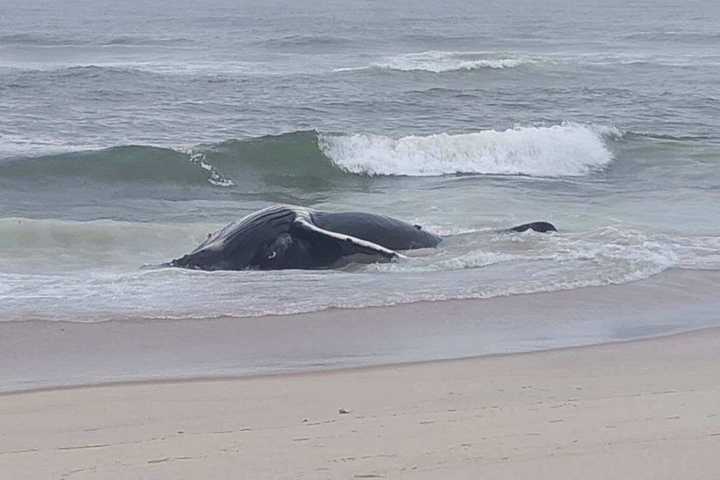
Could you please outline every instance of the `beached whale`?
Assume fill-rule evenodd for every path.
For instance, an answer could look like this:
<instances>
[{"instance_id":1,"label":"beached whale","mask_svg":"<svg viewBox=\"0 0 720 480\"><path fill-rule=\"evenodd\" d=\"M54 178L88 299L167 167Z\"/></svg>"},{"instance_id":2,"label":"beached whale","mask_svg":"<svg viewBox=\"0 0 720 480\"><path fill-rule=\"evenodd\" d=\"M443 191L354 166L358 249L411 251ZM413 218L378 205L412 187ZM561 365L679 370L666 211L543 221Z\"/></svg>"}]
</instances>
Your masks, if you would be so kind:
<instances>
[{"instance_id":1,"label":"beached whale","mask_svg":"<svg viewBox=\"0 0 720 480\"><path fill-rule=\"evenodd\" d=\"M211 235L191 253L170 262L169 266L207 270L233 270L256 269L260 270L333 268L357 261L389 261L403 256L399 251L434 247L441 242L442 238L415 225L382 215L357 212L332 213L294 206L272 206L251 214ZM524 231L530 229L538 231L555 231L554 227L544 221L513 227L512 231Z\"/></svg>"}]
</instances>

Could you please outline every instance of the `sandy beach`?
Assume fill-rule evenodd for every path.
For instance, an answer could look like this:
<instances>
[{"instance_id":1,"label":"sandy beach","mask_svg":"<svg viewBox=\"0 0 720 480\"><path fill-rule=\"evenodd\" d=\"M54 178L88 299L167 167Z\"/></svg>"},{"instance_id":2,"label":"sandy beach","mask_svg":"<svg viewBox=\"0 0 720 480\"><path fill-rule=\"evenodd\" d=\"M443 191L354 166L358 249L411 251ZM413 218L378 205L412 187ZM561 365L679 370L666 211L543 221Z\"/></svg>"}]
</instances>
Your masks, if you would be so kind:
<instances>
[{"instance_id":1,"label":"sandy beach","mask_svg":"<svg viewBox=\"0 0 720 480\"><path fill-rule=\"evenodd\" d=\"M134 383L28 392L0 396L0 470L7 479L70 479L319 478L410 478L417 479L462 478L711 479L720 476L720 344L720 329L709 329L662 338L543 352L371 368L235 379Z\"/></svg>"}]
</instances>

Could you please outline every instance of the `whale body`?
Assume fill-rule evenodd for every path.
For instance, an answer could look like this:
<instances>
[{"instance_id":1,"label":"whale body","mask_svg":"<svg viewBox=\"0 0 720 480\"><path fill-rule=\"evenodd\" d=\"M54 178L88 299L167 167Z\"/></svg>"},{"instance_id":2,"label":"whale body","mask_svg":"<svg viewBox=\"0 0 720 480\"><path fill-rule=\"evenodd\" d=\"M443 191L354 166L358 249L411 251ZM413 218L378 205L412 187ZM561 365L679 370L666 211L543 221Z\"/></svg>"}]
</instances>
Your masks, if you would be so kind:
<instances>
[{"instance_id":1,"label":"whale body","mask_svg":"<svg viewBox=\"0 0 720 480\"><path fill-rule=\"evenodd\" d=\"M442 241L441 237L425 230L421 226L408 223L388 216L359 212L332 213L295 206L277 205L255 212L227 226L211 235L192 252L170 262L168 266L207 270L246 270L311 269L334 268L354 262L375 262L390 261L402 257L401 251L435 247ZM545 222L537 222L516 227L509 231L554 231L555 227Z\"/></svg>"}]
</instances>

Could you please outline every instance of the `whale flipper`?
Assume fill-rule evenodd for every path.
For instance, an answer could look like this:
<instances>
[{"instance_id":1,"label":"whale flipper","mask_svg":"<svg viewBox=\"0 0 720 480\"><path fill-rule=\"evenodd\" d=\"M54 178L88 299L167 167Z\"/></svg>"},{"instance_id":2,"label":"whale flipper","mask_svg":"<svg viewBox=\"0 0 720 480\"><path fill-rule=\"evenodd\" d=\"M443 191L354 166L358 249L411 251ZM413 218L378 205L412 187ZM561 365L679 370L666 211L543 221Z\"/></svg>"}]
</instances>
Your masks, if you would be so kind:
<instances>
[{"instance_id":1,"label":"whale flipper","mask_svg":"<svg viewBox=\"0 0 720 480\"><path fill-rule=\"evenodd\" d=\"M378 244L349 235L328 230L321 228L302 217L298 217L294 222L294 227L299 230L317 236L325 238L334 242L341 242L349 250L348 254L360 253L361 254L381 256L386 259L404 258L403 255L395 251L384 247Z\"/></svg>"}]
</instances>

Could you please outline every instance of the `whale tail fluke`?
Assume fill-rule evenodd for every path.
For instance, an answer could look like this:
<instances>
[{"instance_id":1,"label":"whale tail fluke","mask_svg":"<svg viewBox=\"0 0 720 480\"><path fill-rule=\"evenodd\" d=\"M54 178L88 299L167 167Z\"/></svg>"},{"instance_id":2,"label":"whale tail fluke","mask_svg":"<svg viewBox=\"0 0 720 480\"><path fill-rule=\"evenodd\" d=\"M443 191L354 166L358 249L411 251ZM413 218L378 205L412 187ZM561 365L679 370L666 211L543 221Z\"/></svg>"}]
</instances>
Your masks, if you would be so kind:
<instances>
[{"instance_id":1,"label":"whale tail fluke","mask_svg":"<svg viewBox=\"0 0 720 480\"><path fill-rule=\"evenodd\" d=\"M552 224L548 222L541 221L539 222L535 222L523 224L503 231L508 232L524 232L530 230L542 233L553 232L557 231L556 227Z\"/></svg>"}]
</instances>

